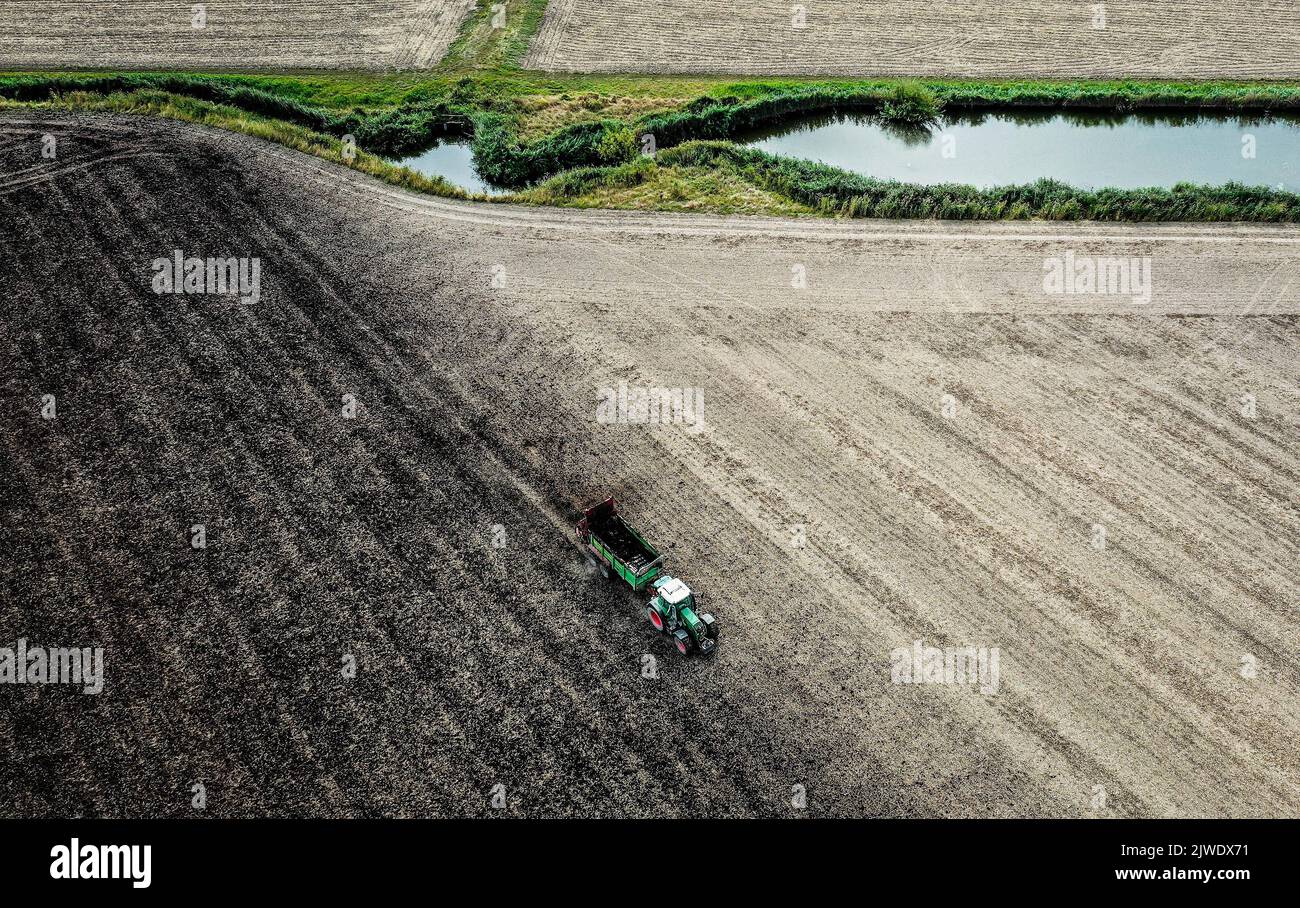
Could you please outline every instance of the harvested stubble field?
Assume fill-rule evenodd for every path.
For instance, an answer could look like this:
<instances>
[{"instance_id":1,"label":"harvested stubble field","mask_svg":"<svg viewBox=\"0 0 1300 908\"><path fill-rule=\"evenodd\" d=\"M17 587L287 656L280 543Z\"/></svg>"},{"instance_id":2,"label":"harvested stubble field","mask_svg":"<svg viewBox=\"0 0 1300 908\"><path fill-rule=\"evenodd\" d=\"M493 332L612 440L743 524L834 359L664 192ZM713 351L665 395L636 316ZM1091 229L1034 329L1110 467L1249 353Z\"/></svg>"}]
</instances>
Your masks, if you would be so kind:
<instances>
[{"instance_id":1,"label":"harvested stubble field","mask_svg":"<svg viewBox=\"0 0 1300 908\"><path fill-rule=\"evenodd\" d=\"M552 0L524 65L533 69L585 72L724 73L837 75L1014 77L1289 78L1300 76L1300 7L1289 0L1251 0L1233 5L1207 0L1109 0L1104 28L1093 28L1094 4L1063 0L945 0L921 3L910 0L823 0L805 4L804 26L795 28L794 5L786 0L657 0Z\"/></svg>"},{"instance_id":2,"label":"harvested stubble field","mask_svg":"<svg viewBox=\"0 0 1300 908\"><path fill-rule=\"evenodd\" d=\"M191 4L153 0L6 0L0 4L0 69L117 68L174 69L214 69L222 71L423 69L439 63L473 5L473 0L393 0L379 4L365 0L280 0L223 0L206 4L206 20L201 28L195 27Z\"/></svg>"},{"instance_id":3,"label":"harvested stubble field","mask_svg":"<svg viewBox=\"0 0 1300 908\"><path fill-rule=\"evenodd\" d=\"M845 815L1300 815L1300 685L1295 666L1300 483L1294 350L1300 337L1300 231L1234 227L841 223L534 210L421 198L289 150L179 124L83 117L36 121L11 115L3 123L0 256L8 305L0 322L2 499L0 640L99 641L108 649L105 693L10 687L3 692L0 735L24 741L0 766L0 801L8 814L187 815L192 781L206 781L211 814L487 814L491 786L505 784L513 814L792 814L791 786L807 786L809 813ZM716 662L680 662L648 634L633 595L585 572L570 535L578 507L612 493L710 602L725 631ZM1042 294L1042 260L1065 251L1153 256L1156 294L1151 304ZM261 302L151 294L148 262L175 249L264 259ZM1000 647L1001 685L989 696L965 686L891 684L890 651L913 642ZM703 389L707 429L596 423L598 390L619 384ZM60 162L39 163L39 138L60 136ZM208 525L208 549L188 548L191 524ZM342 653L358 655L358 679L339 676ZM44 393L58 396L58 420L39 418ZM360 400L358 419L340 418L341 394ZM645 652L658 656L658 679L640 676ZM791 288L791 264L806 266L808 288Z\"/></svg>"}]
</instances>

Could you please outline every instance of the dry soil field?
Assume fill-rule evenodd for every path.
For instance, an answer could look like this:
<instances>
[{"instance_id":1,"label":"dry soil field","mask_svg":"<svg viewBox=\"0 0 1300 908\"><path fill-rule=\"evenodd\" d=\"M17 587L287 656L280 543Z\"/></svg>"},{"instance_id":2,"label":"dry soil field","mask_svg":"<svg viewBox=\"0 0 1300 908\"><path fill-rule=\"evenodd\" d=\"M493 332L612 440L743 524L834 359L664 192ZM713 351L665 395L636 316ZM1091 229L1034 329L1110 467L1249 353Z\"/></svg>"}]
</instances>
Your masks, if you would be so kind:
<instances>
[{"instance_id":1,"label":"dry soil field","mask_svg":"<svg viewBox=\"0 0 1300 908\"><path fill-rule=\"evenodd\" d=\"M160 0L5 0L0 5L0 69L113 68L251 70L309 69L350 70L428 68L441 60L474 0L389 0L379 3L362 0L279 0L223 0L206 3L206 20L197 28L191 3Z\"/></svg>"},{"instance_id":2,"label":"dry soil field","mask_svg":"<svg viewBox=\"0 0 1300 908\"><path fill-rule=\"evenodd\" d=\"M23 741L0 766L4 813L188 814L191 782L205 780L212 814L483 814L498 782L516 814L789 814L799 785L814 815L1300 815L1300 684L1296 664L1300 473L1296 348L1300 335L1300 231L1269 228L804 222L534 210L420 198L281 148L173 124L86 118L3 121L0 260L8 304L2 319L0 640L101 641L108 649L105 693L10 687L0 691L0 737ZM584 572L570 533L579 506L614 493L725 623L717 661L680 663L647 632L635 596ZM1043 294L1042 262L1065 253L1152 256L1156 292L1149 306ZM149 261L174 249L264 259L261 302L150 293ZM891 683L891 651L915 642L1000 648L998 689ZM621 383L703 390L706 428L598 423L599 390ZM61 136L59 163L38 162L43 134ZM208 549L187 545L193 523L208 525ZM358 678L339 676L343 653L358 656ZM39 418L45 393L58 397L58 419ZM356 420L341 418L342 394L361 402ZM642 677L643 654L657 655L658 678Z\"/></svg>"},{"instance_id":3,"label":"dry soil field","mask_svg":"<svg viewBox=\"0 0 1300 908\"><path fill-rule=\"evenodd\" d=\"M1068 0L872 0L815 0L800 5L784 0L553 0L524 65L533 68L566 71L695 72L850 75L935 75L1005 77L1293 78L1300 75L1300 7L1289 0L1255 0L1228 5L1210 0L1108 0L1103 28L1094 28L1095 4ZM804 9L803 19L796 21L796 8Z\"/></svg>"}]
</instances>

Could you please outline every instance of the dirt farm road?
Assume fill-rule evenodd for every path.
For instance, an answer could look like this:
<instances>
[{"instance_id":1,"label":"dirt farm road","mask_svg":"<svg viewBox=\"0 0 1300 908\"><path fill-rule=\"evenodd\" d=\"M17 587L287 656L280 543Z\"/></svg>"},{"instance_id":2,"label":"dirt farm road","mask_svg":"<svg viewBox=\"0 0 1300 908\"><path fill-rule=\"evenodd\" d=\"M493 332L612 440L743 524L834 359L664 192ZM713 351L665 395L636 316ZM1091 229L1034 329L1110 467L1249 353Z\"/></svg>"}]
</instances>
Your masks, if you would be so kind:
<instances>
[{"instance_id":1,"label":"dirt farm road","mask_svg":"<svg viewBox=\"0 0 1300 908\"><path fill-rule=\"evenodd\" d=\"M15 813L185 814L191 779L207 779L217 814L482 814L498 781L525 815L791 814L801 789L813 815L1300 815L1300 682L1296 668L1300 477L1300 230L1227 225L943 224L742 219L529 209L416 197L328 163L233 135L141 119L0 119L0 209L9 315L0 320L2 498L15 504L1 530L0 639L103 640L110 679L100 698L53 690L6 690L0 732L52 728L0 771L0 795ZM613 493L724 623L717 661L681 664L647 632L634 597L585 572L570 539L578 507ZM148 262L179 247L194 255L261 256L264 282L259 304L150 293ZM890 653L914 644L998 648L998 686L893 683ZM1150 260L1151 299L1044 292L1045 268L1068 257ZM600 423L600 394L619 385L702 392L702 426ZM199 554L186 545L191 524L207 521L214 544ZM59 136L60 161L40 163L39 138ZM359 679L337 677L341 652L358 653ZM39 419L43 393L59 397L59 419ZM343 393L362 402L356 421L338 417ZM644 655L655 655L658 678L643 678Z\"/></svg>"}]
</instances>

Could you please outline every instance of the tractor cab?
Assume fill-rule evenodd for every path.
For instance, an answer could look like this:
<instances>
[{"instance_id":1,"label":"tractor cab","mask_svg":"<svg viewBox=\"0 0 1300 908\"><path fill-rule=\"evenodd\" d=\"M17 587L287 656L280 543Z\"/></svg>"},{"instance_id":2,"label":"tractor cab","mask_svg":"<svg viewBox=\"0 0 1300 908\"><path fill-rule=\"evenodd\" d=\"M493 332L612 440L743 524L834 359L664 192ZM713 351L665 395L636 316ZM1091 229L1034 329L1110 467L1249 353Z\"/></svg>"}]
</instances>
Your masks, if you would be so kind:
<instances>
[{"instance_id":1,"label":"tractor cab","mask_svg":"<svg viewBox=\"0 0 1300 908\"><path fill-rule=\"evenodd\" d=\"M692 592L686 583L677 578L667 576L653 584L658 596L664 604L671 607L674 612L683 607L688 608L694 608L694 598Z\"/></svg>"},{"instance_id":2,"label":"tractor cab","mask_svg":"<svg viewBox=\"0 0 1300 908\"><path fill-rule=\"evenodd\" d=\"M654 580L653 587L657 595L648 603L647 615L651 623L658 632L670 636L680 652L685 655L695 649L707 654L715 649L717 634L716 622L712 615L698 613L695 597L688 585L680 579L665 575Z\"/></svg>"}]
</instances>

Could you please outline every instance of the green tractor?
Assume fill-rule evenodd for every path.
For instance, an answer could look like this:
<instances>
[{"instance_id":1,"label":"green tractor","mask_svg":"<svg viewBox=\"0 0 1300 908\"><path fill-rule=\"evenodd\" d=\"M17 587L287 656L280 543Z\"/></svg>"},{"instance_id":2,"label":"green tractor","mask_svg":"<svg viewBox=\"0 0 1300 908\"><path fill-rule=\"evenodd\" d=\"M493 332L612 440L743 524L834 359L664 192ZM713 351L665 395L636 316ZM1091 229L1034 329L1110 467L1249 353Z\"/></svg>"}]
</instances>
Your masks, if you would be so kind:
<instances>
[{"instance_id":1,"label":"green tractor","mask_svg":"<svg viewBox=\"0 0 1300 908\"><path fill-rule=\"evenodd\" d=\"M693 653L712 654L716 649L718 634L716 621L712 615L698 613L696 598L685 582L662 573L664 556L622 518L612 497L603 502L585 510L576 528L577 541L591 563L607 577L614 573L635 591L642 592L652 585L656 595L648 604L647 617L658 632L671 638L682 655Z\"/></svg>"},{"instance_id":2,"label":"green tractor","mask_svg":"<svg viewBox=\"0 0 1300 908\"><path fill-rule=\"evenodd\" d=\"M712 654L716 649L718 631L716 619L710 614L697 612L696 598L685 582L664 574L653 582L653 587L657 595L648 602L647 617L656 631L670 637L680 653L685 656L696 650L703 655Z\"/></svg>"}]
</instances>

